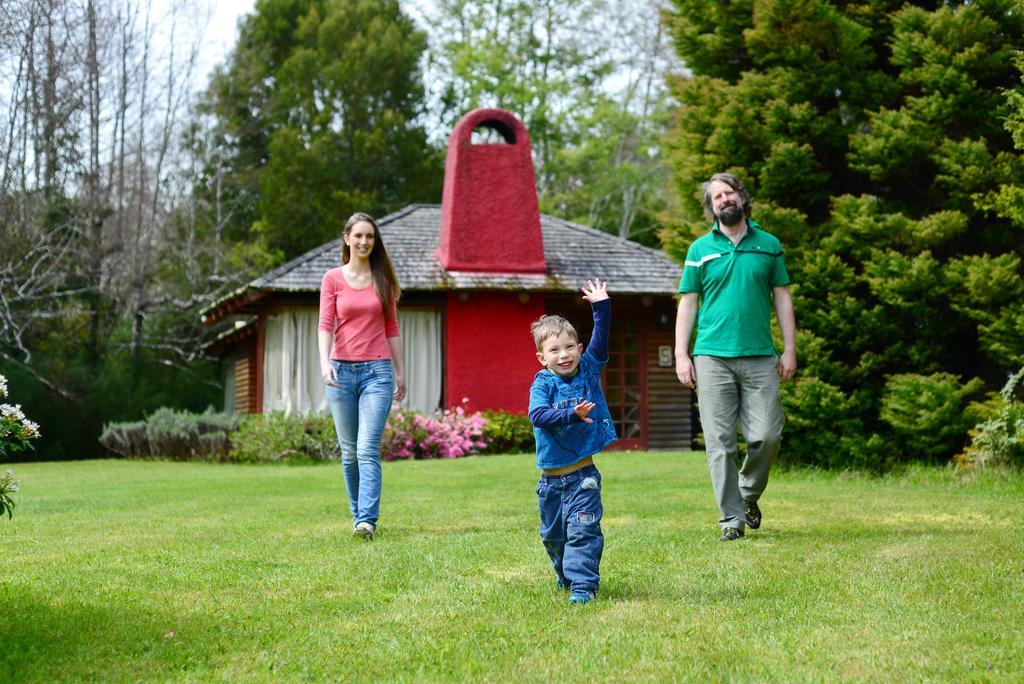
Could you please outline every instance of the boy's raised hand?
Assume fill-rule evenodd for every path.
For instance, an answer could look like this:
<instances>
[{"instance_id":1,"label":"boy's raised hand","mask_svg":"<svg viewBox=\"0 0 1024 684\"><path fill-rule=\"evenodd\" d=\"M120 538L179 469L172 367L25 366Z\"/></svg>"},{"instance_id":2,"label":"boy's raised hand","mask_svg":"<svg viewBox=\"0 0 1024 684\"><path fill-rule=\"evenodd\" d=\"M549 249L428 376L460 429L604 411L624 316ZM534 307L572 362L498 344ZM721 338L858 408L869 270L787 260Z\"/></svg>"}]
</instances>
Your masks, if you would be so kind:
<instances>
[{"instance_id":1,"label":"boy's raised hand","mask_svg":"<svg viewBox=\"0 0 1024 684\"><path fill-rule=\"evenodd\" d=\"M589 412L596 406L595 402L588 401L584 401L574 406L574 413L584 422L589 423L593 423L593 420L588 417Z\"/></svg>"},{"instance_id":2,"label":"boy's raised hand","mask_svg":"<svg viewBox=\"0 0 1024 684\"><path fill-rule=\"evenodd\" d=\"M583 299L591 303L608 299L607 286L607 282L602 282L600 278L595 278L592 280L588 280L586 285L582 289L583 295Z\"/></svg>"}]
</instances>

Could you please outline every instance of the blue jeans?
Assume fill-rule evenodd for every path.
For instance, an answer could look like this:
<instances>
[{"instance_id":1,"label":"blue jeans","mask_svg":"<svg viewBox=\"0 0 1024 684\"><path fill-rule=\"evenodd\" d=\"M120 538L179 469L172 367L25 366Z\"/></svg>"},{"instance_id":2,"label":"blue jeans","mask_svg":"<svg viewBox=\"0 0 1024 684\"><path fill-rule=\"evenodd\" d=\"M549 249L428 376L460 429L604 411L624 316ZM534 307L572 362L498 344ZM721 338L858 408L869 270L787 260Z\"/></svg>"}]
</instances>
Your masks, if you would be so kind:
<instances>
[{"instance_id":1,"label":"blue jeans","mask_svg":"<svg viewBox=\"0 0 1024 684\"><path fill-rule=\"evenodd\" d=\"M325 386L327 402L333 418L340 447L344 477L354 524L365 522L376 525L378 519L382 484L380 441L393 399L393 376L391 359L360 362L330 360L336 372L336 386Z\"/></svg>"},{"instance_id":2,"label":"blue jeans","mask_svg":"<svg viewBox=\"0 0 1024 684\"><path fill-rule=\"evenodd\" d=\"M590 465L573 472L559 476L542 475L535 490L539 499L540 535L549 556L559 584L568 588L596 593L600 582L599 566L603 550L604 539L600 524L603 513L601 497L601 475L595 466Z\"/></svg>"}]
</instances>

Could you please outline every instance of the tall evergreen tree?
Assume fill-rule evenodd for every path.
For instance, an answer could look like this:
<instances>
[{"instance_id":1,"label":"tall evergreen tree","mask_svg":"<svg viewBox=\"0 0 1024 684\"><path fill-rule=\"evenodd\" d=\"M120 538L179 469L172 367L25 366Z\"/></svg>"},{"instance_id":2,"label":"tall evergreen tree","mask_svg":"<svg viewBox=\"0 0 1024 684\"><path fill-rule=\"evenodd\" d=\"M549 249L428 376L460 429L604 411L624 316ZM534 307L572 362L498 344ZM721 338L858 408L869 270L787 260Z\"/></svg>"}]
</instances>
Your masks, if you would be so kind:
<instances>
[{"instance_id":1,"label":"tall evergreen tree","mask_svg":"<svg viewBox=\"0 0 1024 684\"><path fill-rule=\"evenodd\" d=\"M254 237L287 259L338 235L345 218L355 210L381 214L413 201L439 200L442 174L439 152L431 147L419 118L423 110L424 90L419 66L427 41L395 0L259 0L253 13L241 22L239 41L226 66L216 72L206 97L206 110L212 117L215 135L202 192L229 218L223 230L238 239Z\"/></svg>"},{"instance_id":2,"label":"tall evergreen tree","mask_svg":"<svg viewBox=\"0 0 1024 684\"><path fill-rule=\"evenodd\" d=\"M677 51L693 74L673 83L681 105L670 141L675 190L682 206L663 239L677 256L695 236L707 230L696 195L699 184L717 170L730 170L747 181L756 198L755 216L787 245L800 333L802 380L786 389L787 408L793 419L789 453L809 462L873 463L895 458L905 420L897 426L891 404L914 394L897 390L901 378L931 389L948 384L944 372L963 379L978 376L998 388L1008 369L1023 363L1020 215L1006 209L1001 189L1024 183L1024 163L1005 124L1021 88L1020 72L1013 68L1013 51L1024 43L1024 16L1018 0L985 0L966 2L849 2L757 0L709 5L691 0L675 0L670 25ZM960 446L949 441L943 450L905 455L936 460L947 458ZM822 406L844 417L846 432L839 436ZM948 393L950 402L969 398Z\"/></svg>"}]
</instances>

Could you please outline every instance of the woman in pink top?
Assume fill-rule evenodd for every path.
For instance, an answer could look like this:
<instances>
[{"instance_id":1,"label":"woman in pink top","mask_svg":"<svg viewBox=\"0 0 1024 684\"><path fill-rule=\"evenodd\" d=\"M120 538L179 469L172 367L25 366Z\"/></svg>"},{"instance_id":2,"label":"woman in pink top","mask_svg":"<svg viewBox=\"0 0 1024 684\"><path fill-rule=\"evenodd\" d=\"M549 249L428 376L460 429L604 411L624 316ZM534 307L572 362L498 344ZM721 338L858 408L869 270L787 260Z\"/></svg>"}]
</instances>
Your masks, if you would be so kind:
<instances>
[{"instance_id":1,"label":"woman in pink top","mask_svg":"<svg viewBox=\"0 0 1024 684\"><path fill-rule=\"evenodd\" d=\"M353 535L369 540L375 539L382 484L380 442L391 404L401 400L406 394L405 373L400 340L396 303L400 296L400 287L374 219L363 213L355 213L345 224L341 256L342 266L330 270L324 275L321 287L318 341L321 372L341 451L343 471L354 525Z\"/></svg>"}]
</instances>

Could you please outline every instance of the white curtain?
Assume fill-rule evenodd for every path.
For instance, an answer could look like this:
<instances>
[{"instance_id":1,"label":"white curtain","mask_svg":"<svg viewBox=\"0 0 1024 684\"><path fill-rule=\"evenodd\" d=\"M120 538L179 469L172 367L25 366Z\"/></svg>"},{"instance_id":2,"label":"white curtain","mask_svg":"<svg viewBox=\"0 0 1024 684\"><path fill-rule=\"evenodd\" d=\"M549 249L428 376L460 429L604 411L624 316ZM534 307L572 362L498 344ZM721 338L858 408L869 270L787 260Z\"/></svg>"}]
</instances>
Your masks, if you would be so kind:
<instances>
[{"instance_id":1,"label":"white curtain","mask_svg":"<svg viewBox=\"0 0 1024 684\"><path fill-rule=\"evenodd\" d=\"M236 409L235 404L235 365L236 361L231 358L222 361L222 375L224 386L223 411L226 413L234 413Z\"/></svg>"},{"instance_id":2,"label":"white curtain","mask_svg":"<svg viewBox=\"0 0 1024 684\"><path fill-rule=\"evenodd\" d=\"M429 414L440 407L442 383L442 347L441 314L439 310L399 310L399 318L408 392L406 397L401 403L402 407Z\"/></svg>"},{"instance_id":3,"label":"white curtain","mask_svg":"<svg viewBox=\"0 0 1024 684\"><path fill-rule=\"evenodd\" d=\"M279 411L304 413L327 410L323 384L320 376L317 343L318 309L288 309L266 319L264 335L264 369L263 412Z\"/></svg>"},{"instance_id":4,"label":"white curtain","mask_svg":"<svg viewBox=\"0 0 1024 684\"><path fill-rule=\"evenodd\" d=\"M318 309L288 309L266 319L264 335L264 367L263 412L279 411L304 413L327 411L324 387L320 376L317 343ZM442 376L441 317L439 310L414 310L406 311L399 309L399 321L409 392L401 406L428 413L440 406Z\"/></svg>"}]
</instances>

